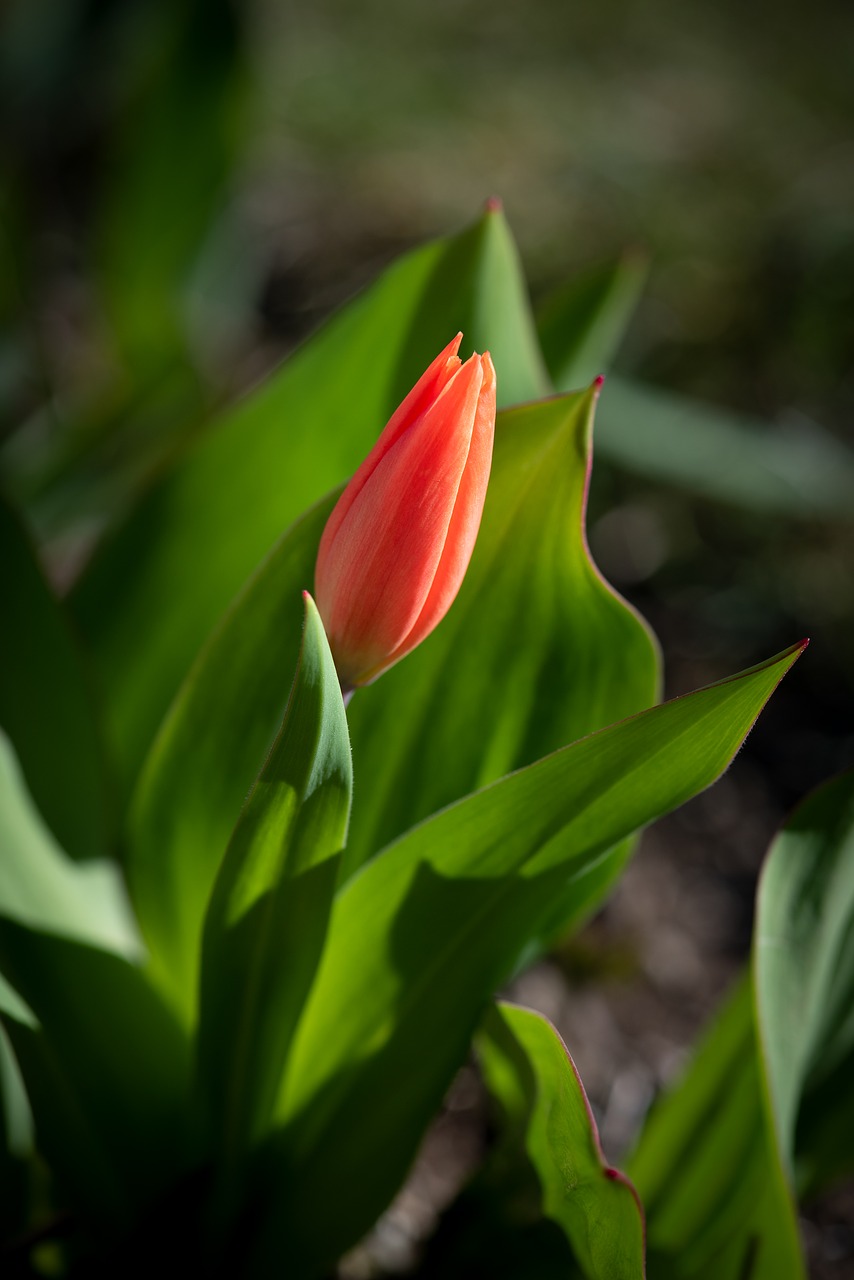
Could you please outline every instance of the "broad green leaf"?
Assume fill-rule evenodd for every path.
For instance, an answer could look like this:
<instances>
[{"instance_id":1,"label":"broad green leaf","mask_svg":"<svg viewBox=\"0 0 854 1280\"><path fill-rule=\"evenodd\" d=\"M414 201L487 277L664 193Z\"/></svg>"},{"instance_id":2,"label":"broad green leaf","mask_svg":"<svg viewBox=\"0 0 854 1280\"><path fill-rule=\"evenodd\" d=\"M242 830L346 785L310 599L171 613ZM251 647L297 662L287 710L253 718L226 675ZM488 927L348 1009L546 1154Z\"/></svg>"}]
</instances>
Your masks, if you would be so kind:
<instances>
[{"instance_id":1,"label":"broad green leaf","mask_svg":"<svg viewBox=\"0 0 854 1280\"><path fill-rule=\"evenodd\" d=\"M325 937L349 815L352 786L352 769L344 705L331 653L314 602L306 596L306 623L299 665L281 731L247 801L223 861L205 922L199 1036L199 1074L224 1160L239 1159L263 1131L273 1107L289 1043L316 970ZM173 965L182 972L189 968L188 958L179 952ZM174 961L164 947L157 958Z\"/></svg>"},{"instance_id":2,"label":"broad green leaf","mask_svg":"<svg viewBox=\"0 0 854 1280\"><path fill-rule=\"evenodd\" d=\"M187 1015L187 991L193 991L204 917L223 855L246 798L284 714L299 654L303 610L302 592L312 581L318 542L334 500L332 496L316 506L285 535L224 616L193 667L154 744L133 799L126 838L129 885L141 926L153 949L153 962Z\"/></svg>"},{"instance_id":3,"label":"broad green leaf","mask_svg":"<svg viewBox=\"0 0 854 1280\"><path fill-rule=\"evenodd\" d=\"M789 516L831 515L843 518L851 517L854 482L854 452L812 422L774 427L629 380L609 377L600 415L599 443L602 454L630 470L722 501Z\"/></svg>"},{"instance_id":4,"label":"broad green leaf","mask_svg":"<svg viewBox=\"0 0 854 1280\"><path fill-rule=\"evenodd\" d=\"M59 849L31 804L9 745L0 734L0 971L4 977L0 1013L22 1073L34 1113L39 1149L56 1164L72 1195L88 1208L125 1219L138 1192L150 1188L175 1165L171 1153L179 1152L178 1124L187 1109L188 1047L142 972L129 961L140 958L141 946L116 867L110 863L73 863Z\"/></svg>"},{"instance_id":5,"label":"broad green leaf","mask_svg":"<svg viewBox=\"0 0 854 1280\"><path fill-rule=\"evenodd\" d=\"M795 1216L764 1101L764 1083L754 1020L751 984L743 980L727 1003L679 1085L654 1108L627 1168L646 1210L649 1274L671 1280L806 1280Z\"/></svg>"},{"instance_id":6,"label":"broad green leaf","mask_svg":"<svg viewBox=\"0 0 854 1280\"><path fill-rule=\"evenodd\" d=\"M152 491L96 560L74 597L76 615L93 651L106 702L110 734L125 784L129 781L196 652L226 606L284 528L313 501L354 471L396 406L439 350L462 328L467 349L491 349L498 371L499 395L503 402L540 395L546 386L512 244L501 215L493 211L459 236L429 245L405 257L333 319L260 388L230 411Z\"/></svg>"},{"instance_id":7,"label":"broad green leaf","mask_svg":"<svg viewBox=\"0 0 854 1280\"><path fill-rule=\"evenodd\" d=\"M629 252L615 261L598 266L575 277L555 294L548 298L538 312L538 329L543 355L557 390L569 391L588 384L608 369L638 302L647 274L647 261L641 253Z\"/></svg>"},{"instance_id":8,"label":"broad green leaf","mask_svg":"<svg viewBox=\"0 0 854 1280\"><path fill-rule=\"evenodd\" d=\"M336 900L323 959L292 1048L277 1109L280 1131L268 1142L267 1159L279 1165L280 1186L270 1185L271 1215L259 1240L259 1266L272 1239L287 1240L296 1275L311 1275L366 1230L400 1183L424 1129L465 1052L484 1003L511 968L523 943L535 933L556 892L575 884L577 911L591 907L600 884L597 873L615 843L711 783L728 764L776 684L801 651L801 645L741 675L653 709L574 744L456 804L413 829L349 880ZM322 1206L336 1204L334 1223Z\"/></svg>"},{"instance_id":9,"label":"broad green leaf","mask_svg":"<svg viewBox=\"0 0 854 1280\"><path fill-rule=\"evenodd\" d=\"M528 1010L501 1003L486 1018L476 1042L485 1082L502 1107L501 1142L503 1160L529 1160L539 1182L542 1214L560 1225L587 1280L641 1280L644 1275L644 1222L639 1200L630 1183L604 1160L594 1119L580 1078L564 1043L546 1019Z\"/></svg>"},{"instance_id":10,"label":"broad green leaf","mask_svg":"<svg viewBox=\"0 0 854 1280\"><path fill-rule=\"evenodd\" d=\"M131 914L118 867L106 861L72 862L59 847L32 803L9 742L0 731L0 914L35 928L45 930L133 958L141 954L139 934Z\"/></svg>"},{"instance_id":11,"label":"broad green leaf","mask_svg":"<svg viewBox=\"0 0 854 1280\"><path fill-rule=\"evenodd\" d=\"M591 391L506 411L497 424L493 468L478 543L458 599L442 624L419 649L370 688L355 695L349 713L357 778L371 778L371 786L357 787L345 865L351 871L417 821L475 789L572 741L651 705L658 693L658 657L654 639L640 618L606 585L588 556L584 524L595 391ZM561 926L561 903L556 900L553 926Z\"/></svg>"},{"instance_id":12,"label":"broad green leaf","mask_svg":"<svg viewBox=\"0 0 854 1280\"><path fill-rule=\"evenodd\" d=\"M816 790L795 812L772 845L761 877L755 935L754 968L759 1022L780 1146L793 1179L797 1165L800 1182L815 1186L851 1169L854 1146L854 1106L850 1090L854 1072L854 773L848 771Z\"/></svg>"},{"instance_id":13,"label":"broad green leaf","mask_svg":"<svg viewBox=\"0 0 854 1280\"><path fill-rule=\"evenodd\" d=\"M644 623L605 584L589 560L582 528L593 398L587 393L500 413L492 475L478 543L459 597L445 621L419 650L353 699L349 712L357 776L371 781L358 789L344 866L346 875L413 823L479 786L562 745L648 706L657 692L657 651ZM300 591L313 580L316 547L334 499L327 498L292 527L231 607L194 666L151 751L132 805L128 837L128 874L144 929L172 902L194 903L198 920L241 805L280 720L298 647ZM554 927L565 923L560 898L554 904ZM192 867L192 887L171 880ZM145 879L151 892L136 890Z\"/></svg>"},{"instance_id":14,"label":"broad green leaf","mask_svg":"<svg viewBox=\"0 0 854 1280\"><path fill-rule=\"evenodd\" d=\"M13 742L29 788L43 816L61 845L74 857L94 857L107 852L107 800L101 744L81 662L60 607L44 579L26 533L11 510L0 497L0 598L4 602L0 631L0 723Z\"/></svg>"},{"instance_id":15,"label":"broad green leaf","mask_svg":"<svg viewBox=\"0 0 854 1280\"><path fill-rule=\"evenodd\" d=\"M128 1224L149 1198L163 1190L190 1158L189 1045L140 970L116 954L18 924L0 914L0 967L39 1020L35 1028L3 1014L3 1020L23 1077L33 1114L38 1148L59 1180L61 1192L89 1217L97 1218L109 1234Z\"/></svg>"}]
</instances>

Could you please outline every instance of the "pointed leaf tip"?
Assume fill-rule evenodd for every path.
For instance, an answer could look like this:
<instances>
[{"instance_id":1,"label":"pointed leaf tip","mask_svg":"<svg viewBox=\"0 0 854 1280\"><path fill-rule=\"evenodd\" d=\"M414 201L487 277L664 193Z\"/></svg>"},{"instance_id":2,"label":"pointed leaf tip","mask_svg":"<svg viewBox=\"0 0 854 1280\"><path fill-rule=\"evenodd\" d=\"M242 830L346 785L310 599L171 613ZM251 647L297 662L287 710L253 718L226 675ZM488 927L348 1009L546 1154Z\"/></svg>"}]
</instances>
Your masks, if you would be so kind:
<instances>
[{"instance_id":1,"label":"pointed leaf tip","mask_svg":"<svg viewBox=\"0 0 854 1280\"><path fill-rule=\"evenodd\" d=\"M499 213L503 212L503 202L500 196L491 196L485 201L484 210L487 213Z\"/></svg>"}]
</instances>

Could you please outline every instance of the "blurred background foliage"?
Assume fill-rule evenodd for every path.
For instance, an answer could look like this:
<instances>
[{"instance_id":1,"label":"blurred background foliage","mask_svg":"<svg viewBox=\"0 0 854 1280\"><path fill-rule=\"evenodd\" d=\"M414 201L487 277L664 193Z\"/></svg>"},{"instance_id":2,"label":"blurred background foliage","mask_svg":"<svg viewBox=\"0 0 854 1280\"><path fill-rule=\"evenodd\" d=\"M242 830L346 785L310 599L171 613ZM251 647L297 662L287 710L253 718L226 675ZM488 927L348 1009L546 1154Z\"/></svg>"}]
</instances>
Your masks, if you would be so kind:
<instances>
[{"instance_id":1,"label":"blurred background foliage","mask_svg":"<svg viewBox=\"0 0 854 1280\"><path fill-rule=\"evenodd\" d=\"M854 383L854 12L848 0L816 0L811 7L718 0L595 3L417 0L400 6L340 0L5 0L0 26L0 482L24 514L59 590L70 587L106 525L121 516L152 475L343 301L406 248L473 220L487 196L502 197L538 308L567 281L595 281L622 258L645 288L615 363L617 374L705 402L720 440L714 488L673 475L665 443L635 465L609 434L607 383L601 404L602 446L591 493L591 545L605 573L651 620L663 643L669 694L730 673L810 633L813 647L772 702L731 776L647 840L629 888L559 961L577 989L561 1023L559 992L525 991L561 1024L615 1146L627 1139L615 1093L643 1034L630 1024L659 1020L659 1044L640 1044L649 1071L633 1084L638 1097L709 1011L748 944L754 875L771 832L795 799L854 758L854 532L844 501L759 505L741 480L751 451L797 442L807 479L810 445L849 466ZM606 1025L585 984L604 975L616 986ZM644 440L644 422L618 401L620 380L612 392L624 432ZM648 987L641 1001L624 984L640 968ZM678 430L690 433L697 411L682 404ZM653 919L653 939L630 950Z\"/></svg>"},{"instance_id":2,"label":"blurred background foliage","mask_svg":"<svg viewBox=\"0 0 854 1280\"><path fill-rule=\"evenodd\" d=\"M844 0L820 0L807 19L793 6L698 2L689 13L667 0L643 6L624 0L581 6L538 0L529 4L413 3L397 12L375 3L184 0L8 0L2 15L2 235L0 383L4 473L15 498L24 500L62 581L73 574L99 526L180 441L201 428L217 405L250 385L333 308L405 247L469 221L489 194L502 196L537 302L565 281L629 250L650 264L648 281L616 367L652 382L797 429L812 421L844 436L854 403L854 20ZM701 590L691 611L704 629L725 631L726 667L763 647L775 613L831 629L835 654L846 649L850 539L840 532L737 508L725 516L651 480L624 482L600 468L593 500L617 508L594 534L594 547L616 581Z\"/></svg>"}]
</instances>

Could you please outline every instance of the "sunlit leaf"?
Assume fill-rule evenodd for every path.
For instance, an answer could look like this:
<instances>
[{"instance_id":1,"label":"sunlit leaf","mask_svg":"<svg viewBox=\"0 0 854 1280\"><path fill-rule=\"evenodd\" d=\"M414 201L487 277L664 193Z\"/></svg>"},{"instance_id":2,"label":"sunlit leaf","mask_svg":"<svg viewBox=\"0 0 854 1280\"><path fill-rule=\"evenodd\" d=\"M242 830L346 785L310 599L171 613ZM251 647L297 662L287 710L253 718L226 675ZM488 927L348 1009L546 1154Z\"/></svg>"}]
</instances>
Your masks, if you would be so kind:
<instances>
[{"instance_id":1,"label":"sunlit leaf","mask_svg":"<svg viewBox=\"0 0 854 1280\"><path fill-rule=\"evenodd\" d=\"M485 1020L476 1042L485 1082L502 1107L501 1156L504 1161L529 1160L539 1185L542 1215L560 1225L587 1280L641 1280L644 1275L644 1222L639 1200L630 1183L605 1161L599 1142L597 1128L580 1078L567 1050L553 1027L537 1013L500 1003Z\"/></svg>"},{"instance_id":2,"label":"sunlit leaf","mask_svg":"<svg viewBox=\"0 0 854 1280\"><path fill-rule=\"evenodd\" d=\"M415 653L354 699L349 713L357 777L370 777L371 787L357 788L345 866L352 870L415 822L503 774L535 760L562 745L643 709L655 700L659 684L656 644L640 618L606 585L589 558L583 527L595 393L590 391L512 410L499 416L492 475L478 543L459 597L441 626ZM556 899L552 924L560 927L562 906Z\"/></svg>"},{"instance_id":3,"label":"sunlit leaf","mask_svg":"<svg viewBox=\"0 0 854 1280\"><path fill-rule=\"evenodd\" d=\"M194 992L203 920L218 869L242 807L283 716L298 658L303 615L302 592L311 583L318 542L332 503L330 497L290 529L222 619L191 672L161 730L144 769L131 807L126 862L130 888L143 931L154 947L154 964L187 1016L189 993Z\"/></svg>"},{"instance_id":4,"label":"sunlit leaf","mask_svg":"<svg viewBox=\"0 0 854 1280\"><path fill-rule=\"evenodd\" d=\"M349 815L353 779L344 705L335 669L316 607L307 597L305 630L298 669L281 731L249 797L228 848L213 893L205 924L199 1037L199 1074L225 1163L239 1158L262 1132L272 1110L290 1039L316 970L326 932ZM172 951L163 946L157 956L173 969ZM167 939L173 946L184 939Z\"/></svg>"},{"instance_id":5,"label":"sunlit leaf","mask_svg":"<svg viewBox=\"0 0 854 1280\"><path fill-rule=\"evenodd\" d=\"M280 1174L268 1184L271 1216L259 1241L259 1259L271 1241L286 1239L296 1274L308 1273L357 1239L387 1202L404 1175L423 1130L461 1060L486 999L507 974L525 940L535 932L554 895L574 879L578 910L596 900L609 850L624 837L711 783L730 760L773 688L801 651L799 646L741 675L644 713L556 753L423 822L352 877L337 898L323 960L291 1052L277 1111L281 1130L268 1144L267 1158ZM322 1208L328 1201L337 1205L334 1223Z\"/></svg>"},{"instance_id":6,"label":"sunlit leaf","mask_svg":"<svg viewBox=\"0 0 854 1280\"><path fill-rule=\"evenodd\" d=\"M413 823L469 791L570 741L649 705L657 691L657 650L644 624L605 584L589 560L582 528L593 398L587 393L499 414L492 476L480 535L465 582L449 615L427 642L373 686L355 695L349 713L357 776L371 782L358 787L344 870L349 873ZM328 498L289 531L223 619L183 687L146 764L132 808L128 860L132 889L145 877L151 889L136 900L144 927L172 901L203 903L240 808L279 721L296 657L300 624L300 590L312 581L316 545L334 499ZM192 892L171 883L179 867L194 867ZM558 894L548 932L567 923Z\"/></svg>"},{"instance_id":7,"label":"sunlit leaf","mask_svg":"<svg viewBox=\"0 0 854 1280\"><path fill-rule=\"evenodd\" d=\"M75 595L75 614L93 650L105 697L111 737L125 783L131 777L200 645L238 589L283 531L313 501L351 474L376 438L392 410L457 330L465 332L465 350L491 348L498 371L499 395L503 402L540 395L546 385L515 255L502 215L494 211L459 236L431 244L396 263L369 289L336 316L260 388L230 411L151 492L118 535L105 547Z\"/></svg>"}]
</instances>

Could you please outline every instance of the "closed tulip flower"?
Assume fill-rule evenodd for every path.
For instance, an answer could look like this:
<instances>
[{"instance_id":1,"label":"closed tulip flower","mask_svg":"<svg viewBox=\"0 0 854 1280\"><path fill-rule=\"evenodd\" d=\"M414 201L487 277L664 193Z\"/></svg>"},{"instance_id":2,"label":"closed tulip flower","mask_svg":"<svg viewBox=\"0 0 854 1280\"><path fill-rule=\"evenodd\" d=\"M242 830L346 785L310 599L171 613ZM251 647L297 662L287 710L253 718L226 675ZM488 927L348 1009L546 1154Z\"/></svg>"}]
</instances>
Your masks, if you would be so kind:
<instances>
[{"instance_id":1,"label":"closed tulip flower","mask_svg":"<svg viewBox=\"0 0 854 1280\"><path fill-rule=\"evenodd\" d=\"M494 368L489 354L474 355L464 363L459 360L460 333L432 363L386 425L377 442L346 487L327 524L320 544L316 569L316 598L344 690L369 683L417 646L443 618L458 592L472 553L480 523L491 464L496 405Z\"/></svg>"}]
</instances>

